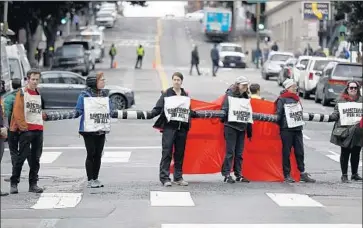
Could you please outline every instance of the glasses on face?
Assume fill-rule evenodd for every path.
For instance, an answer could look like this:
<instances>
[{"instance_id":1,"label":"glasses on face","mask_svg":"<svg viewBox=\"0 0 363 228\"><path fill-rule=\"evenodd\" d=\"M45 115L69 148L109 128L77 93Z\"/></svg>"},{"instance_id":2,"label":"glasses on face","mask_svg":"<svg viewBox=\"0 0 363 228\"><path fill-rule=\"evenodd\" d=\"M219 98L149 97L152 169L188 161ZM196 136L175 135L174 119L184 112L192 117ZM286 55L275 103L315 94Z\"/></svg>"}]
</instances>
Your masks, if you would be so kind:
<instances>
[{"instance_id":1,"label":"glasses on face","mask_svg":"<svg viewBox=\"0 0 363 228\"><path fill-rule=\"evenodd\" d=\"M349 87L350 90L357 90L359 88L355 87Z\"/></svg>"}]
</instances>

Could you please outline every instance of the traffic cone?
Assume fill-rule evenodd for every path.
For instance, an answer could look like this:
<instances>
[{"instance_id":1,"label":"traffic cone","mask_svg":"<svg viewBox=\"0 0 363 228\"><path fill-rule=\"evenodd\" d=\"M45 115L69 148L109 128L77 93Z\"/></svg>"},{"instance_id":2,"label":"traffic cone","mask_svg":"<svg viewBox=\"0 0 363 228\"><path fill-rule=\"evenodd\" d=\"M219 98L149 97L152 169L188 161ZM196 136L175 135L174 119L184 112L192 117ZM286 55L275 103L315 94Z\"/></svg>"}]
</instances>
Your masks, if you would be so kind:
<instances>
[{"instance_id":1,"label":"traffic cone","mask_svg":"<svg viewBox=\"0 0 363 228\"><path fill-rule=\"evenodd\" d=\"M117 68L117 63L116 60L113 64L113 68Z\"/></svg>"},{"instance_id":2,"label":"traffic cone","mask_svg":"<svg viewBox=\"0 0 363 228\"><path fill-rule=\"evenodd\" d=\"M152 64L153 68L154 70L156 68L156 64L154 60Z\"/></svg>"}]
</instances>

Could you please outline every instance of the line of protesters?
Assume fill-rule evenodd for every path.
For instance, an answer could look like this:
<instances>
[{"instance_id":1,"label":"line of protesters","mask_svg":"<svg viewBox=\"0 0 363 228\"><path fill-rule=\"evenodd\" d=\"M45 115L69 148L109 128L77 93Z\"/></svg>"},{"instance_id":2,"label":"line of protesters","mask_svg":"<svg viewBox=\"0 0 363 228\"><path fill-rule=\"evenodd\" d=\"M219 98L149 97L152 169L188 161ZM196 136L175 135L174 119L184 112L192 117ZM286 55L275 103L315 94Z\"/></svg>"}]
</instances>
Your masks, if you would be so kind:
<instances>
[{"instance_id":1,"label":"line of protesters","mask_svg":"<svg viewBox=\"0 0 363 228\"><path fill-rule=\"evenodd\" d=\"M12 175L10 179L10 194L18 194L18 185L22 168L26 158L30 167L29 176L29 192L40 193L44 191L37 184L43 145L43 121L46 117L43 111L43 101L37 87L42 73L36 70L30 70L27 74L27 85L23 88L19 88L21 82L13 81L14 92L6 97L5 104L1 103L1 118L0 122L1 132L1 158L4 151L4 138L8 140L12 163ZM151 112L153 117L159 116L153 127L159 129L162 133L162 152L160 164L159 179L163 186L170 187L172 183L186 187L188 183L183 178L183 164L185 147L188 134L191 127L191 118L195 117L195 113L191 108L191 99L188 93L182 86L184 78L181 73L177 72L172 75L172 86L163 92ZM79 96L76 107L77 115L80 119L79 133L83 136L87 154L85 163L88 180L87 187L96 188L105 186L98 180L105 141L105 135L110 132L112 106L104 89L105 79L103 73L87 76L86 83L87 87ZM251 141L253 137L252 126L252 108L250 102L251 96L249 90L253 91L252 99L262 99L259 94L259 85L255 84L248 87L249 83L246 77L240 76L236 80L233 86L227 89L222 108L227 115L221 120L224 124L224 132L226 143L226 152L221 172L225 183L250 182L242 175L244 142L245 138ZM342 182L348 182L348 163L350 158L352 175L350 180L359 181L363 180L358 174L359 157L363 142L362 97L360 93L360 84L355 81L350 81L339 98L333 113L329 116L335 121L330 142L341 147L341 158ZM283 82L284 89L275 102L282 144L282 169L286 182L292 183L296 181L290 176L290 152L293 147L301 177L301 181L311 183L315 182L305 170L303 138L303 109L297 93L297 86L293 80L288 79ZM170 166L173 156L175 169L172 182L170 176ZM232 163L235 179L230 175Z\"/></svg>"}]
</instances>

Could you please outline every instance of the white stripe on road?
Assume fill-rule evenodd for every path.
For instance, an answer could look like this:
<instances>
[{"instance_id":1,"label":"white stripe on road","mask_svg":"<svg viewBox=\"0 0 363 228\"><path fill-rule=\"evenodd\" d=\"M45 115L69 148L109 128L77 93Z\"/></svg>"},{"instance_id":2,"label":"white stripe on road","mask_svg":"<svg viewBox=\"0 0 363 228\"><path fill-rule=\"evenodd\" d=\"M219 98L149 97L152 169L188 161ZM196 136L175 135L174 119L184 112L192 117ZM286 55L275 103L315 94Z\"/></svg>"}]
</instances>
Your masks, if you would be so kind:
<instances>
[{"instance_id":1,"label":"white stripe on road","mask_svg":"<svg viewBox=\"0 0 363 228\"><path fill-rule=\"evenodd\" d=\"M304 134L303 133L303 138L308 140L312 139L311 138Z\"/></svg>"},{"instance_id":2,"label":"white stripe on road","mask_svg":"<svg viewBox=\"0 0 363 228\"><path fill-rule=\"evenodd\" d=\"M58 224L59 219L43 219L37 227L38 228L56 228L57 222Z\"/></svg>"},{"instance_id":3,"label":"white stripe on road","mask_svg":"<svg viewBox=\"0 0 363 228\"><path fill-rule=\"evenodd\" d=\"M76 207L80 202L82 198L82 193L42 193L36 204L31 207L33 209L52 209L71 208Z\"/></svg>"},{"instance_id":4,"label":"white stripe on road","mask_svg":"<svg viewBox=\"0 0 363 228\"><path fill-rule=\"evenodd\" d=\"M330 150L329 151L331 154L326 155L327 157L336 162L340 163L340 154L337 153ZM362 157L360 157L359 167L362 167ZM348 164L350 167L350 162Z\"/></svg>"},{"instance_id":5,"label":"white stripe on road","mask_svg":"<svg viewBox=\"0 0 363 228\"><path fill-rule=\"evenodd\" d=\"M167 206L173 207L177 206L182 207L186 207L195 206L194 202L189 192L169 192L155 191L151 191L150 194L150 200L151 206L160 207L169 207Z\"/></svg>"},{"instance_id":6,"label":"white stripe on road","mask_svg":"<svg viewBox=\"0 0 363 228\"><path fill-rule=\"evenodd\" d=\"M282 193L266 193L266 195L272 199L275 203L281 207L324 207L323 205L309 197L308 195L302 194Z\"/></svg>"},{"instance_id":7,"label":"white stripe on road","mask_svg":"<svg viewBox=\"0 0 363 228\"><path fill-rule=\"evenodd\" d=\"M163 224L162 223L161 228L293 228L345 228L361 228L363 224Z\"/></svg>"},{"instance_id":8,"label":"white stripe on road","mask_svg":"<svg viewBox=\"0 0 363 228\"><path fill-rule=\"evenodd\" d=\"M112 147L104 147L105 150L141 150L146 149L144 150L151 149L161 149L161 146L141 146L137 147L133 146L127 147L128 146L122 147L114 147L110 146ZM86 149L85 146L71 146L67 147L43 147L43 150L82 150L80 149L84 150ZM8 147L7 149L6 147L5 151L9 151Z\"/></svg>"},{"instance_id":9,"label":"white stripe on road","mask_svg":"<svg viewBox=\"0 0 363 228\"><path fill-rule=\"evenodd\" d=\"M130 156L131 156L131 152L104 152L102 159L102 163L125 163L129 162Z\"/></svg>"},{"instance_id":10,"label":"white stripe on road","mask_svg":"<svg viewBox=\"0 0 363 228\"><path fill-rule=\"evenodd\" d=\"M43 152L40 159L40 164L50 164L54 162L62 153L63 152ZM23 163L27 163L27 159L26 161Z\"/></svg>"}]
</instances>

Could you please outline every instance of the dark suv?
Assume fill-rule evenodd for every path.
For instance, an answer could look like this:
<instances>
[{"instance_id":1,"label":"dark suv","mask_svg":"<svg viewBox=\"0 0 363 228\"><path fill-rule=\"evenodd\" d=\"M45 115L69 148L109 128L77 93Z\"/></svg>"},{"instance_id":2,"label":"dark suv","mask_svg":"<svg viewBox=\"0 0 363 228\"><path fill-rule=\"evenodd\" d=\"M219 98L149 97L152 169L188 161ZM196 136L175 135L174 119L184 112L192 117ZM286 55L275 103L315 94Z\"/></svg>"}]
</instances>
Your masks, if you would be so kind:
<instances>
[{"instance_id":1,"label":"dark suv","mask_svg":"<svg viewBox=\"0 0 363 228\"><path fill-rule=\"evenodd\" d=\"M91 63L90 63L88 55L85 54L85 50L83 46L84 45L77 44L74 44L70 45L65 45L57 49L54 56L53 61L53 63L51 69L54 70L62 70L76 72L80 72L84 76L88 75L91 67Z\"/></svg>"}]
</instances>

